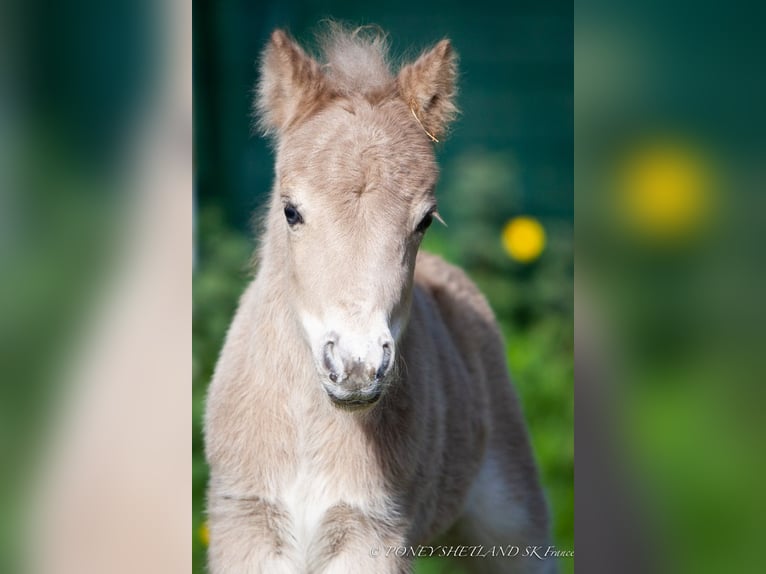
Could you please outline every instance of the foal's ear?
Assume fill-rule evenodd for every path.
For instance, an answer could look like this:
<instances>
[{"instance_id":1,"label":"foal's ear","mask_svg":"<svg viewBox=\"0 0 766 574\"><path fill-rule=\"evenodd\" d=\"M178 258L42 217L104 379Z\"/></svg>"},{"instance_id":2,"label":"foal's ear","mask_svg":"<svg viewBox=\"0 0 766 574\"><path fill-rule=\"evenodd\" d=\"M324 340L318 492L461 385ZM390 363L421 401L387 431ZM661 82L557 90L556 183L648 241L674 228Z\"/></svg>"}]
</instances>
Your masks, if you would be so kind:
<instances>
[{"instance_id":1,"label":"foal's ear","mask_svg":"<svg viewBox=\"0 0 766 574\"><path fill-rule=\"evenodd\" d=\"M434 48L420 56L415 62L404 67L400 72L397 79L400 93L428 134L434 139L440 138L457 113L457 109L454 100L456 91L457 57L452 48L450 41L446 39L439 42Z\"/></svg>"},{"instance_id":2,"label":"foal's ear","mask_svg":"<svg viewBox=\"0 0 766 574\"><path fill-rule=\"evenodd\" d=\"M254 107L258 118L259 127L266 133L281 132L311 109L313 103L317 101L324 89L324 76L318 63L311 57L283 31L278 29L273 32L269 42L263 53L260 68L260 79L258 83Z\"/></svg>"}]
</instances>

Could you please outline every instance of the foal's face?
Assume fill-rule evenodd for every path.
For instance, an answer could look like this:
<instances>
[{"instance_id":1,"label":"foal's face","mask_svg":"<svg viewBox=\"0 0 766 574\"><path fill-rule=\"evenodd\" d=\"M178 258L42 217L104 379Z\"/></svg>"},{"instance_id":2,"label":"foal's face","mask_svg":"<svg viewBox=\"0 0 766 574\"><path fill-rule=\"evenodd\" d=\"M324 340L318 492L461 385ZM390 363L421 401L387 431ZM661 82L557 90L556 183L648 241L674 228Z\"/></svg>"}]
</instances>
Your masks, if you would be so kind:
<instances>
[{"instance_id":1,"label":"foal's face","mask_svg":"<svg viewBox=\"0 0 766 574\"><path fill-rule=\"evenodd\" d=\"M286 266L289 297L312 352L321 383L334 403L356 409L376 402L385 390L396 361L398 340L406 324L410 304L416 253L426 229L437 213L433 192L437 174L431 139L440 138L456 111L453 101L456 61L449 42L445 39L394 75L390 75L383 38L366 39L362 30L331 35L323 42L324 64L320 64L280 30L276 30L264 52L256 101L260 125L277 138L277 180L270 216L270 240L278 241L277 264Z\"/></svg>"},{"instance_id":2,"label":"foal's face","mask_svg":"<svg viewBox=\"0 0 766 574\"><path fill-rule=\"evenodd\" d=\"M398 340L406 324L410 305L416 253L426 230L437 212L433 192L437 174L431 142L411 119L409 107L397 99L374 107L362 100L330 106L283 137L278 148L277 185L272 215L280 219L288 250L286 261L293 305L305 332L324 389L335 403L352 409L375 403L384 391L395 364Z\"/></svg>"}]
</instances>

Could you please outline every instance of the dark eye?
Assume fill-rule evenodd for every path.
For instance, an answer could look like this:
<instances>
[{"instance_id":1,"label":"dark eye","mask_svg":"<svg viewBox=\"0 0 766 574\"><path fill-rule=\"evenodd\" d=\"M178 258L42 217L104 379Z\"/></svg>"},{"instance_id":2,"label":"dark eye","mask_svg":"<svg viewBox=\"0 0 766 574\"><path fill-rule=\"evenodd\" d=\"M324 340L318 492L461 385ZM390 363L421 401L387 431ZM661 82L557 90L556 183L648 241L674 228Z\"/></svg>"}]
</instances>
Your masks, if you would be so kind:
<instances>
[{"instance_id":1,"label":"dark eye","mask_svg":"<svg viewBox=\"0 0 766 574\"><path fill-rule=\"evenodd\" d=\"M433 220L433 216L431 212L425 215L416 228L416 233L424 233L431 224Z\"/></svg>"},{"instance_id":2,"label":"dark eye","mask_svg":"<svg viewBox=\"0 0 766 574\"><path fill-rule=\"evenodd\" d=\"M284 208L284 212L287 222L291 226L301 223L303 223L303 219L301 215L295 207L291 204L287 204Z\"/></svg>"}]
</instances>

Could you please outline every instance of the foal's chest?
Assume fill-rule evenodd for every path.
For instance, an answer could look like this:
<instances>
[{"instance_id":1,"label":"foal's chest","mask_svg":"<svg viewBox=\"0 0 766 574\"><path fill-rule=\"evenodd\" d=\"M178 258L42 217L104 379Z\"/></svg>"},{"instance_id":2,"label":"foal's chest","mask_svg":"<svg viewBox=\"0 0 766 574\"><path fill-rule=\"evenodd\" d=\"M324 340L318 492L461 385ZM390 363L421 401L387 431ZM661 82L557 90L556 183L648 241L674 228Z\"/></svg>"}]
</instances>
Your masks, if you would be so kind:
<instances>
[{"instance_id":1,"label":"foal's chest","mask_svg":"<svg viewBox=\"0 0 766 574\"><path fill-rule=\"evenodd\" d=\"M325 523L335 507L350 506L365 514L382 512L386 500L381 473L377 469L367 441L358 428L341 418L325 420L317 417L315 412L304 417L295 417L296 439L294 444L295 464L289 473L279 478L277 498L289 514L293 528L292 534L298 549L306 552L327 527Z\"/></svg>"}]
</instances>

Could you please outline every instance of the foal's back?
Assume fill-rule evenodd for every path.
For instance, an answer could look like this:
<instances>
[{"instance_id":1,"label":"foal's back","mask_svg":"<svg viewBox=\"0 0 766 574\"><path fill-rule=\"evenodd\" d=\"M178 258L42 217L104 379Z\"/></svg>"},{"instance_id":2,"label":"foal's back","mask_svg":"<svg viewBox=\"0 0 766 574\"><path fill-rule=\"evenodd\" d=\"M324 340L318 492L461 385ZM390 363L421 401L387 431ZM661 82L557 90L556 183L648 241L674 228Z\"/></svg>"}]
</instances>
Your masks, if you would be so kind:
<instances>
[{"instance_id":1,"label":"foal's back","mask_svg":"<svg viewBox=\"0 0 766 574\"><path fill-rule=\"evenodd\" d=\"M461 506L461 521L452 529L463 537L460 543L470 543L466 536L481 544L545 543L548 527L547 511L517 397L508 377L503 341L493 314L485 298L463 271L430 254L420 252L416 268L416 296L413 305L414 318L423 313L424 320L412 323L412 334L430 338L439 348L438 355L443 364L437 371L442 375L431 379L448 403L449 418L445 426L446 441L445 461L450 467L447 471L468 479L468 488ZM428 330L428 335L418 333L421 329Z\"/></svg>"}]
</instances>

